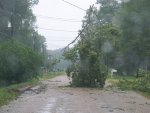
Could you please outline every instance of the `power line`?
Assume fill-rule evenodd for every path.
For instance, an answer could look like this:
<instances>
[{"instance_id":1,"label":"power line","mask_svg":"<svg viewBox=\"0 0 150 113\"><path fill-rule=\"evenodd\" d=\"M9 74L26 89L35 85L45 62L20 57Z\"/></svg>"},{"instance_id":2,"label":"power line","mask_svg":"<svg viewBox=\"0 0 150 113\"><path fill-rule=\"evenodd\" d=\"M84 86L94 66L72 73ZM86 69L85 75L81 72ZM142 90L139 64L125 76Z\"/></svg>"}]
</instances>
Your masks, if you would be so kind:
<instances>
[{"instance_id":1,"label":"power line","mask_svg":"<svg viewBox=\"0 0 150 113\"><path fill-rule=\"evenodd\" d=\"M71 40L48 40L50 41L57 42L55 41L63 42L67 42Z\"/></svg>"},{"instance_id":2,"label":"power line","mask_svg":"<svg viewBox=\"0 0 150 113\"><path fill-rule=\"evenodd\" d=\"M74 37L76 38L63 49L65 49L71 45L71 44L75 43L75 42L80 36L84 31L86 29L87 29L89 24L87 23L84 27L79 33L77 36L78 37ZM75 7L81 10L86 12L86 10L78 6L64 0L62 0L62 1ZM92 9L94 5L91 7L89 8Z\"/></svg>"},{"instance_id":3,"label":"power line","mask_svg":"<svg viewBox=\"0 0 150 113\"><path fill-rule=\"evenodd\" d=\"M65 49L75 42L80 36L84 31L87 27L88 29L88 24L86 24L84 28L81 30L76 38L63 49Z\"/></svg>"},{"instance_id":4,"label":"power line","mask_svg":"<svg viewBox=\"0 0 150 113\"><path fill-rule=\"evenodd\" d=\"M68 1L62 0L62 1L75 7L81 10L86 12L86 10L80 7L69 2Z\"/></svg>"},{"instance_id":5,"label":"power line","mask_svg":"<svg viewBox=\"0 0 150 113\"><path fill-rule=\"evenodd\" d=\"M36 17L42 18L49 19L57 21L61 21L72 22L83 22L81 21L76 19L72 19L62 18L52 17L41 15L36 14L35 13Z\"/></svg>"},{"instance_id":6,"label":"power line","mask_svg":"<svg viewBox=\"0 0 150 113\"><path fill-rule=\"evenodd\" d=\"M45 37L51 37L60 38L64 39L62 38L69 38L67 39L73 38L75 37L64 37L66 36L61 37L59 36L55 36L45 35Z\"/></svg>"},{"instance_id":7,"label":"power line","mask_svg":"<svg viewBox=\"0 0 150 113\"><path fill-rule=\"evenodd\" d=\"M52 17L38 14L36 14L32 13L37 17L42 18L49 19L57 21L61 21L72 22L82 22L82 20L73 19L65 18ZM20 14L14 14L13 12L7 11L4 10L0 8L0 12L4 12L8 14L8 15L12 15L21 16Z\"/></svg>"},{"instance_id":8,"label":"power line","mask_svg":"<svg viewBox=\"0 0 150 113\"><path fill-rule=\"evenodd\" d=\"M56 31L57 33L57 31L62 32L77 32L79 31L74 31L68 30L58 29L46 28L36 27L36 28L44 30L52 31ZM21 29L22 30L19 29L14 30L17 31L25 31L26 29ZM11 30L9 29L4 29L7 30ZM27 29L28 30L29 30L31 29ZM49 36L48 35L48 37L49 37Z\"/></svg>"},{"instance_id":9,"label":"power line","mask_svg":"<svg viewBox=\"0 0 150 113\"><path fill-rule=\"evenodd\" d=\"M75 31L65 30L61 30L48 28L43 28L37 27L37 28L45 30L54 31L68 32L77 32L79 31ZM73 21L71 22L77 22L77 20L73 19L69 19L61 18L50 17L46 16L48 17L44 16L47 18L55 19L65 21L71 21L69 22ZM13 14L12 12L6 11L2 9L0 9L0 11L2 11L10 15L19 15L20 17L20 14ZM40 15L39 14L39 16L40 16ZM80 21L80 22L81 22L82 21ZM78 22L79 22L79 21L78 21Z\"/></svg>"},{"instance_id":10,"label":"power line","mask_svg":"<svg viewBox=\"0 0 150 113\"><path fill-rule=\"evenodd\" d=\"M55 31L68 32L78 32L76 31L64 30L56 29L46 28L36 27L39 29L46 30Z\"/></svg>"},{"instance_id":11,"label":"power line","mask_svg":"<svg viewBox=\"0 0 150 113\"><path fill-rule=\"evenodd\" d=\"M80 36L84 31L86 29L89 27L90 23L86 23L86 24L83 28L79 33L77 37L74 37L76 38L63 49L67 49L71 44L75 43L75 42ZM93 4L91 7L90 5L90 7L91 12L94 6ZM90 17L90 16L89 15L89 17Z\"/></svg>"},{"instance_id":12,"label":"power line","mask_svg":"<svg viewBox=\"0 0 150 113\"><path fill-rule=\"evenodd\" d=\"M74 22L82 22L82 20L72 19L68 18L64 18L52 17L38 14L36 14L32 13L37 17L44 18L55 20L61 21ZM0 8L0 12L4 12L8 14L8 15L12 15L21 16L20 14L14 14L13 12L7 11L3 9Z\"/></svg>"}]
</instances>

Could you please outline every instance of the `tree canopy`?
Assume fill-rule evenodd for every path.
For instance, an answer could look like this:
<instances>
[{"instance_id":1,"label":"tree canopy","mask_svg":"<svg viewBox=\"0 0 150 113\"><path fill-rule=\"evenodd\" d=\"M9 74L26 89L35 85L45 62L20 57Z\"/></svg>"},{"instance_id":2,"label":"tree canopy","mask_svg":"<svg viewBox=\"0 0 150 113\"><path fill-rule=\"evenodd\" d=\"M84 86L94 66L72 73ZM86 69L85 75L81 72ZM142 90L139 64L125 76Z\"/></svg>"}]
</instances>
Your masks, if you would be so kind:
<instances>
[{"instance_id":1,"label":"tree canopy","mask_svg":"<svg viewBox=\"0 0 150 113\"><path fill-rule=\"evenodd\" d=\"M47 54L46 46L45 41L45 37L37 33L35 21L36 23L36 18L33 13L32 11L32 7L38 3L38 0L0 0L0 17L1 15L0 22L0 78L2 81L11 82L20 82L33 77L37 76L38 73L41 66L46 66L46 62L48 57Z\"/></svg>"},{"instance_id":2,"label":"tree canopy","mask_svg":"<svg viewBox=\"0 0 150 113\"><path fill-rule=\"evenodd\" d=\"M150 7L149 9L150 2L147 0L130 0L126 1L108 0L97 0L97 2L100 6L99 10L93 6L88 9L84 20L83 21L83 26L81 31L83 31L80 36L80 39L74 48L71 48L69 51L65 53L66 58L71 60L74 64L68 68L67 72L70 77L70 72L73 72L72 77L73 79L72 84L76 86L91 86L91 87L99 85L102 87L104 86L106 76L109 75L110 69L117 69L119 75L133 75L131 76L138 75L141 69L149 71L150 70L150 66L148 62L150 61L149 52L150 47L149 44L150 39L149 32L150 22L149 17Z\"/></svg>"}]
</instances>

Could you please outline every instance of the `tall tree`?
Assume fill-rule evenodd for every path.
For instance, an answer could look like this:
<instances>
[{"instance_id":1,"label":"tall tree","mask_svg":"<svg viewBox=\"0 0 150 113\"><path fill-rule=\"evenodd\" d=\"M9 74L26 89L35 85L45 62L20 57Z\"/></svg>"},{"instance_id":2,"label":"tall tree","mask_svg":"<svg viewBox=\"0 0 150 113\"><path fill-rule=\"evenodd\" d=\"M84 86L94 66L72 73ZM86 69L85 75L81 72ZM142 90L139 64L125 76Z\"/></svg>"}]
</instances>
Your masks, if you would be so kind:
<instances>
[{"instance_id":1,"label":"tall tree","mask_svg":"<svg viewBox=\"0 0 150 113\"><path fill-rule=\"evenodd\" d=\"M43 36L39 35L37 31L36 32L35 23L36 19L32 11L32 6L38 3L38 0L1 0L0 3L0 17L1 15L0 22L0 45L1 52L0 56L1 60L0 69L0 78L5 81L11 82L13 81L17 81L19 82L24 80L29 79L36 75L38 73L40 66L46 66L47 57L48 57L46 48L45 39Z\"/></svg>"},{"instance_id":2,"label":"tall tree","mask_svg":"<svg viewBox=\"0 0 150 113\"><path fill-rule=\"evenodd\" d=\"M150 9L149 4L150 6L150 1L148 0L131 0L123 3L123 7L120 10L117 16L117 23L119 24L122 31L122 37L121 41L122 49L124 56L124 67L127 73L129 74L133 74L140 68L146 69L150 70L150 66L148 62L150 61L150 51L149 53L150 45L149 47L150 39L150 19L149 21L150 15Z\"/></svg>"},{"instance_id":3,"label":"tall tree","mask_svg":"<svg viewBox=\"0 0 150 113\"><path fill-rule=\"evenodd\" d=\"M72 84L78 86L85 86L94 87L98 86L102 87L104 86L106 77L108 73L108 66L112 66L113 64L111 60L108 61L108 57L106 60L106 56L109 56L109 59L114 59L110 57L114 57L111 53L116 51L117 50L118 38L120 33L119 32L118 28L112 24L112 18L114 17L108 19L108 17L104 18L103 16L98 15L102 13L104 15L105 10L98 10L94 7L90 7L90 8L87 12L87 16L86 14L85 19L83 22L82 32L80 36L81 39L75 47L68 52L70 53L66 53L66 58L70 59L73 61L73 65L69 67L67 71L68 75L72 71L74 72L72 78ZM111 4L108 5L107 7Z\"/></svg>"},{"instance_id":4,"label":"tall tree","mask_svg":"<svg viewBox=\"0 0 150 113\"><path fill-rule=\"evenodd\" d=\"M99 21L99 23L104 24L104 23L108 23L112 22L116 12L117 12L117 11L121 6L121 4L116 0L97 0L97 3L100 4L100 9L97 16Z\"/></svg>"}]
</instances>

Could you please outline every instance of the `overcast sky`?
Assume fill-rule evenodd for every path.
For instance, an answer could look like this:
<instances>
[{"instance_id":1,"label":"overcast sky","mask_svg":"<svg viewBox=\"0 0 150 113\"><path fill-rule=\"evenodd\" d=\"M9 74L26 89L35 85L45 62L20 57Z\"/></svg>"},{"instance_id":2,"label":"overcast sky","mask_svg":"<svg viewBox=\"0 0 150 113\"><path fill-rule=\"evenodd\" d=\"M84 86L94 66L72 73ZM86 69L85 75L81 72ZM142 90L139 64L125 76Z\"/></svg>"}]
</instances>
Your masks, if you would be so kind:
<instances>
[{"instance_id":1,"label":"overcast sky","mask_svg":"<svg viewBox=\"0 0 150 113\"><path fill-rule=\"evenodd\" d=\"M85 11L83 11L62 1L63 0L39 0L39 4L33 8L33 11L34 13L37 17L37 24L39 28L38 30L39 34L40 34L46 37L47 44L47 48L52 50L65 47L68 44L76 37L78 33L77 31L81 29L82 22L83 18L85 15ZM88 10L89 6L97 2L95 1L97 0L65 0L82 8L86 10L87 8ZM64 20L60 18L71 19L73 20L62 21ZM59 18L61 19L56 19Z\"/></svg>"}]
</instances>

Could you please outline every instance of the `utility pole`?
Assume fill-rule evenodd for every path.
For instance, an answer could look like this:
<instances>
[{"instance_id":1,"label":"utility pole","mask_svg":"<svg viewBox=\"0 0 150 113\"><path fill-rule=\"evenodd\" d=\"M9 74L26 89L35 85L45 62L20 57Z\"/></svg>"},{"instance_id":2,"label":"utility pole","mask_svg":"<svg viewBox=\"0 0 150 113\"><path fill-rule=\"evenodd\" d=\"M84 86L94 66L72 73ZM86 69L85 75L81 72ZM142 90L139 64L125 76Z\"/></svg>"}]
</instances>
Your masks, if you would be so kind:
<instances>
[{"instance_id":1,"label":"utility pole","mask_svg":"<svg viewBox=\"0 0 150 113\"><path fill-rule=\"evenodd\" d=\"M70 45L76 42L76 41L85 30L85 29L89 29L88 28L91 24L91 14L89 13L93 12L93 9L94 5L90 6L88 17L89 20L87 24L86 23L84 27L83 25L83 29L81 30L76 38L64 48L65 51L68 47L69 48ZM87 11L85 10L84 10L85 12ZM63 1L64 1L65 0L63 0Z\"/></svg>"},{"instance_id":2,"label":"utility pole","mask_svg":"<svg viewBox=\"0 0 150 113\"><path fill-rule=\"evenodd\" d=\"M14 30L13 19L13 13L11 13L10 16L10 21L8 21L8 26L6 27L8 27L10 31L9 38L12 39L13 39L14 34Z\"/></svg>"},{"instance_id":3,"label":"utility pole","mask_svg":"<svg viewBox=\"0 0 150 113\"><path fill-rule=\"evenodd\" d=\"M10 22L10 34L11 32L10 36L12 36L10 38L12 39L14 35L14 31L13 18L13 13L11 13Z\"/></svg>"},{"instance_id":4,"label":"utility pole","mask_svg":"<svg viewBox=\"0 0 150 113\"><path fill-rule=\"evenodd\" d=\"M37 34L33 33L33 50L36 50L36 45L35 47L36 43L36 35Z\"/></svg>"},{"instance_id":5,"label":"utility pole","mask_svg":"<svg viewBox=\"0 0 150 113\"><path fill-rule=\"evenodd\" d=\"M15 7L16 3L15 2L17 1L13 0L13 6L12 11L10 15L10 22L11 28L10 32L11 32L10 36L12 36L9 38L13 39L14 33L14 17Z\"/></svg>"},{"instance_id":6,"label":"utility pole","mask_svg":"<svg viewBox=\"0 0 150 113\"><path fill-rule=\"evenodd\" d=\"M3 9L4 8L2 2L0 0L0 8Z\"/></svg>"}]
</instances>

